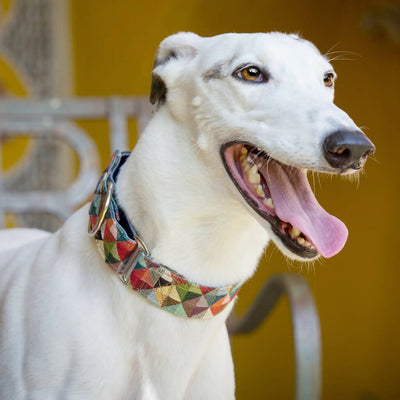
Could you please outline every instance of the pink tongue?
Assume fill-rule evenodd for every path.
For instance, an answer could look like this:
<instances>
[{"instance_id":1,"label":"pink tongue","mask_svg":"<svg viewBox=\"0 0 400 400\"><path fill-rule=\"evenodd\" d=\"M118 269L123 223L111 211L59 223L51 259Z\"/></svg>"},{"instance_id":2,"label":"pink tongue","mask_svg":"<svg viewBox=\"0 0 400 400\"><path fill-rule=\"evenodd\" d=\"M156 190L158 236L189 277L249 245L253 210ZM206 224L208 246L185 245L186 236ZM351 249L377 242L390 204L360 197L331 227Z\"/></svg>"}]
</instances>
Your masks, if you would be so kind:
<instances>
[{"instance_id":1,"label":"pink tongue","mask_svg":"<svg viewBox=\"0 0 400 400\"><path fill-rule=\"evenodd\" d=\"M328 214L320 205L316 199L312 191L305 173L302 169L285 167L276 162L270 162L261 172L266 180L270 191L277 215L283 221L288 222L299 230L310 239L321 255L327 258L337 254L343 247L347 239L348 233L346 226L337 218Z\"/></svg>"}]
</instances>

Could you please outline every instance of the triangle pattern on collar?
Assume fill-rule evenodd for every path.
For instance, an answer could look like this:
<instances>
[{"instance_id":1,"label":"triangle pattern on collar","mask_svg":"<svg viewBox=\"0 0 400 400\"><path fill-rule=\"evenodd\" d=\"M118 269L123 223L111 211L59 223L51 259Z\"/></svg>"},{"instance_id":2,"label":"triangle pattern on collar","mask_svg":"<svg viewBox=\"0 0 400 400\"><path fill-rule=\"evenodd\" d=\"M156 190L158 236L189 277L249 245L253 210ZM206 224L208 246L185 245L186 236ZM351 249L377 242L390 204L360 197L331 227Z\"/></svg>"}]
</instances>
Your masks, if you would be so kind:
<instances>
[{"instance_id":1,"label":"triangle pattern on collar","mask_svg":"<svg viewBox=\"0 0 400 400\"><path fill-rule=\"evenodd\" d=\"M89 235L94 237L98 248L107 265L118 275L124 284L151 303L164 310L181 317L200 319L208 319L220 313L235 297L243 282L227 286L212 287L190 282L173 270L161 264L154 263L146 246L137 234L122 209L118 204L114 195L115 184L120 168L129 156L129 152L116 151L98 183L92 198L89 213Z\"/></svg>"}]
</instances>

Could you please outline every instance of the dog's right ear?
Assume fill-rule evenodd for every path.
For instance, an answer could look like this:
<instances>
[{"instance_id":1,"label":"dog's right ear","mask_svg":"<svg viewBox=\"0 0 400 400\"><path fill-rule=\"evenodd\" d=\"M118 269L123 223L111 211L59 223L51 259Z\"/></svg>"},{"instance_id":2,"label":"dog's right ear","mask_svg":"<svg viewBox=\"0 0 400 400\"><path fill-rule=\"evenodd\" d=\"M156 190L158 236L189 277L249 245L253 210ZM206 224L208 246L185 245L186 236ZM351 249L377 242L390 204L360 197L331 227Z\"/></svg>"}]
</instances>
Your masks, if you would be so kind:
<instances>
[{"instance_id":1,"label":"dog's right ear","mask_svg":"<svg viewBox=\"0 0 400 400\"><path fill-rule=\"evenodd\" d=\"M165 102L167 94L167 86L165 81L162 77L162 71L167 64L173 59L186 58L194 58L198 52L197 47L198 42L201 40L201 37L191 32L181 32L165 38L158 47L153 66L150 99L150 103L160 105Z\"/></svg>"}]
</instances>

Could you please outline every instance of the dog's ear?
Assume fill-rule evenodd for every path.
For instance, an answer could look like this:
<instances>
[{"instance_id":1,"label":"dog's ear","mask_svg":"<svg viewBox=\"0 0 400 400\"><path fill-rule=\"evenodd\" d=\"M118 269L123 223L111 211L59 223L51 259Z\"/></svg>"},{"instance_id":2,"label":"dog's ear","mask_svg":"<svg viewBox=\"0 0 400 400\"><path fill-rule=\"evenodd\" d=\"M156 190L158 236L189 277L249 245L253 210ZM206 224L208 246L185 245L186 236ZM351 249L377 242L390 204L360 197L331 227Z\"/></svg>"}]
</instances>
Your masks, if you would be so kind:
<instances>
[{"instance_id":1,"label":"dog's ear","mask_svg":"<svg viewBox=\"0 0 400 400\"><path fill-rule=\"evenodd\" d=\"M187 58L191 58L195 57L198 51L196 46L201 39L201 37L191 32L181 32L168 37L161 42L157 51L154 62L152 76L150 99L150 103L159 105L165 102L167 93L167 87L165 82L161 76L161 72L164 66L169 63L171 59Z\"/></svg>"}]
</instances>

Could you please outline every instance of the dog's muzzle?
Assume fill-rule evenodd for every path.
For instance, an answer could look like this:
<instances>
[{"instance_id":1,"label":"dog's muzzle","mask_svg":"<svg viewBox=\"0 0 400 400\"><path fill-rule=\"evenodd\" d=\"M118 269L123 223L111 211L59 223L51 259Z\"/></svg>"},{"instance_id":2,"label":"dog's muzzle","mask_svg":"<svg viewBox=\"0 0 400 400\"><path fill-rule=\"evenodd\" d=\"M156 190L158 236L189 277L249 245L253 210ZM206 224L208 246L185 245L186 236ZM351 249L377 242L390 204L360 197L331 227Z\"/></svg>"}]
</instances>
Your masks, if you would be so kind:
<instances>
[{"instance_id":1,"label":"dog's muzzle","mask_svg":"<svg viewBox=\"0 0 400 400\"><path fill-rule=\"evenodd\" d=\"M274 238L295 256L301 259L314 259L320 254L325 257L331 257L342 249L348 234L347 229L343 223L335 217L327 213L320 205L316 199L309 184L306 171L300 167L284 164L270 156L256 145L246 142L228 142L221 147L220 151L224 167L239 192L250 207L266 222L265 226L273 232Z\"/></svg>"},{"instance_id":2,"label":"dog's muzzle","mask_svg":"<svg viewBox=\"0 0 400 400\"><path fill-rule=\"evenodd\" d=\"M358 130L354 131L346 130L338 130L326 137L323 144L323 153L325 158L332 167L338 169L342 172L349 169L357 170L362 168L366 161L367 157L375 152L375 147L371 141L367 137L364 133Z\"/></svg>"}]
</instances>

